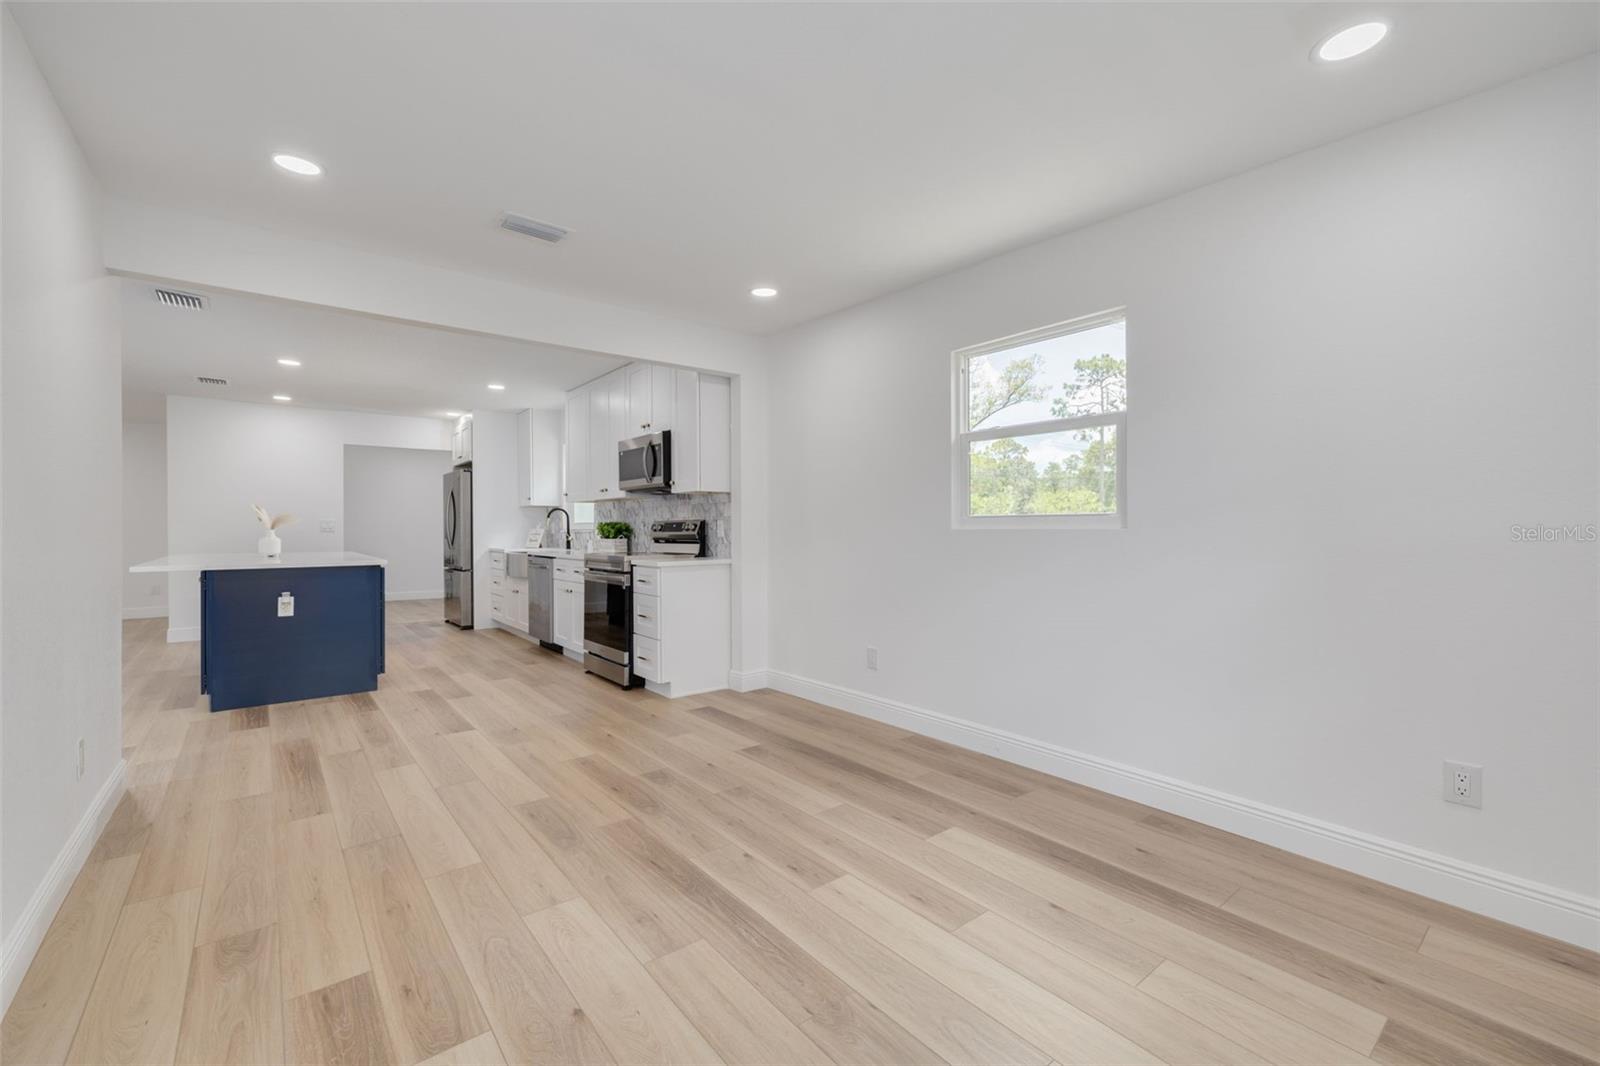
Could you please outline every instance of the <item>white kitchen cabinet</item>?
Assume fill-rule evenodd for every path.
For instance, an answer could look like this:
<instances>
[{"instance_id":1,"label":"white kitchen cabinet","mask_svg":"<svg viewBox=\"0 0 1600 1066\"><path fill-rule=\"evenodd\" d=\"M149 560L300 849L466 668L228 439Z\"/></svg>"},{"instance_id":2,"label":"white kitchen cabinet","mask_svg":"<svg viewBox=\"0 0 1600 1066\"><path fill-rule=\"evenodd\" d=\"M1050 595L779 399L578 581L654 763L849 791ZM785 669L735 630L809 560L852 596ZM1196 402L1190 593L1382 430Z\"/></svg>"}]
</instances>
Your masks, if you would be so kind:
<instances>
[{"instance_id":1,"label":"white kitchen cabinet","mask_svg":"<svg viewBox=\"0 0 1600 1066\"><path fill-rule=\"evenodd\" d=\"M613 411L613 385L608 379L603 378L591 385L589 413L589 489L585 499L600 500L621 497L617 486L616 439L612 434L615 429Z\"/></svg>"},{"instance_id":2,"label":"white kitchen cabinet","mask_svg":"<svg viewBox=\"0 0 1600 1066\"><path fill-rule=\"evenodd\" d=\"M452 432L452 462L457 465L472 462L472 416L463 414L458 420Z\"/></svg>"},{"instance_id":3,"label":"white kitchen cabinet","mask_svg":"<svg viewBox=\"0 0 1600 1066\"><path fill-rule=\"evenodd\" d=\"M509 574L508 559L509 552L494 548L489 554L490 588L490 613L495 623L527 633L528 582L526 577L514 577Z\"/></svg>"},{"instance_id":4,"label":"white kitchen cabinet","mask_svg":"<svg viewBox=\"0 0 1600 1066\"><path fill-rule=\"evenodd\" d=\"M623 498L617 483L617 444L621 440L670 429L672 436L674 492L731 492L731 379L722 376L651 364L632 364L567 393L564 503Z\"/></svg>"},{"instance_id":5,"label":"white kitchen cabinet","mask_svg":"<svg viewBox=\"0 0 1600 1066\"><path fill-rule=\"evenodd\" d=\"M725 377L677 369L673 381L672 470L674 492L731 492L731 380Z\"/></svg>"},{"instance_id":6,"label":"white kitchen cabinet","mask_svg":"<svg viewBox=\"0 0 1600 1066\"><path fill-rule=\"evenodd\" d=\"M582 580L559 578L553 582L554 596L553 613L554 635L555 642L565 649L579 653L583 652L583 609L584 589Z\"/></svg>"},{"instance_id":7,"label":"white kitchen cabinet","mask_svg":"<svg viewBox=\"0 0 1600 1066\"><path fill-rule=\"evenodd\" d=\"M726 561L703 560L692 563L670 563L662 566L634 565L633 632L635 671L652 691L675 698L727 687L731 658L731 568Z\"/></svg>"},{"instance_id":8,"label":"white kitchen cabinet","mask_svg":"<svg viewBox=\"0 0 1600 1066\"><path fill-rule=\"evenodd\" d=\"M560 430L561 412L524 410L517 416L517 482L520 506L556 507L561 501L561 475Z\"/></svg>"},{"instance_id":9,"label":"white kitchen cabinet","mask_svg":"<svg viewBox=\"0 0 1600 1066\"><path fill-rule=\"evenodd\" d=\"M590 485L589 470L589 415L590 391L588 385L567 393L565 437L565 468L563 502L570 514L572 503L591 499L587 494Z\"/></svg>"},{"instance_id":10,"label":"white kitchen cabinet","mask_svg":"<svg viewBox=\"0 0 1600 1066\"><path fill-rule=\"evenodd\" d=\"M678 373L693 374L693 371L679 371L672 367L649 364L635 364L627 368L627 416L624 437L620 439L675 429L674 413L677 401L676 378Z\"/></svg>"}]
</instances>

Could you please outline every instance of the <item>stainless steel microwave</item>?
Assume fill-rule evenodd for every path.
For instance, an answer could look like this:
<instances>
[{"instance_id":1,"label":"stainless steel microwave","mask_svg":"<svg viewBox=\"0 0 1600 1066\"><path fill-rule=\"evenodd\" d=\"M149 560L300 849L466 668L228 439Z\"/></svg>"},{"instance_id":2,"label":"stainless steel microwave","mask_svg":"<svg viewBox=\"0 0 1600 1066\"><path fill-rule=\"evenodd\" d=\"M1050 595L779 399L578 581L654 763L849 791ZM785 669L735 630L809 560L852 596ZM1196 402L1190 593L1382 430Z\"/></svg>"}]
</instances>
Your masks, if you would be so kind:
<instances>
[{"instance_id":1,"label":"stainless steel microwave","mask_svg":"<svg viewBox=\"0 0 1600 1066\"><path fill-rule=\"evenodd\" d=\"M668 493L672 492L671 431L663 431L618 442L618 485L622 491L634 493Z\"/></svg>"}]
</instances>

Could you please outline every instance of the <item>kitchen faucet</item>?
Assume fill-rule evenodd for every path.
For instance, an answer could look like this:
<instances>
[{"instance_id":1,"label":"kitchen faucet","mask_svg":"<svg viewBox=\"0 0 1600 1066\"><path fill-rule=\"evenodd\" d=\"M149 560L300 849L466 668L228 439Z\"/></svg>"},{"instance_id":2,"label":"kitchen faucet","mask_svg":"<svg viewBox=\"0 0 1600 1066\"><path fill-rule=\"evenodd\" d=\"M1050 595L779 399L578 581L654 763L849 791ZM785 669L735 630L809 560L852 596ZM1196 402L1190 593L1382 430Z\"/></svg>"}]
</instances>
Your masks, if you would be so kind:
<instances>
[{"instance_id":1,"label":"kitchen faucet","mask_svg":"<svg viewBox=\"0 0 1600 1066\"><path fill-rule=\"evenodd\" d=\"M573 545L571 530L571 517L569 512L564 508L558 506L547 509L546 523L554 512L560 512L565 518L564 526L565 532L565 546L567 550L571 550Z\"/></svg>"}]
</instances>

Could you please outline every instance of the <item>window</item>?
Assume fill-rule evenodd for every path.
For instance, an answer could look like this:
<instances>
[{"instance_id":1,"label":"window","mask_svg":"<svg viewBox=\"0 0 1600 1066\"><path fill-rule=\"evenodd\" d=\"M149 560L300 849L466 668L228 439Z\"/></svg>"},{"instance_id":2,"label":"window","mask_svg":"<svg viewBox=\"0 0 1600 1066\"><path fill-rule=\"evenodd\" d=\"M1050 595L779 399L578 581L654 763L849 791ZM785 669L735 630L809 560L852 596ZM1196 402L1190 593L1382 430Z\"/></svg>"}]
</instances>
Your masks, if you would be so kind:
<instances>
[{"instance_id":1,"label":"window","mask_svg":"<svg viewBox=\"0 0 1600 1066\"><path fill-rule=\"evenodd\" d=\"M1127 391L1125 312L1117 310L1044 328L955 352L955 415L953 461L954 524L961 528L1121 528L1124 522Z\"/></svg>"},{"instance_id":2,"label":"window","mask_svg":"<svg viewBox=\"0 0 1600 1066\"><path fill-rule=\"evenodd\" d=\"M585 530L592 529L595 525L595 504L591 502L576 502L572 506L573 529L578 530Z\"/></svg>"}]
</instances>

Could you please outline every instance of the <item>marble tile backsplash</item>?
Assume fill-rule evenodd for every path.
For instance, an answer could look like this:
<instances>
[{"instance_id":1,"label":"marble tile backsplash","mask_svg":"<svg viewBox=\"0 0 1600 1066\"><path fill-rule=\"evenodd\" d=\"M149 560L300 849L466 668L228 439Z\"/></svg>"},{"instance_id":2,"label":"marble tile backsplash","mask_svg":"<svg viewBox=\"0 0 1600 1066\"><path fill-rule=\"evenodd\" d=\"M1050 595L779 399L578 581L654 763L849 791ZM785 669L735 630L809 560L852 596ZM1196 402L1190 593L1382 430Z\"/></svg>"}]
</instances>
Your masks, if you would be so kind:
<instances>
[{"instance_id":1,"label":"marble tile backsplash","mask_svg":"<svg viewBox=\"0 0 1600 1066\"><path fill-rule=\"evenodd\" d=\"M678 495L641 495L595 502L596 522L617 521L630 523L634 531L632 550L636 552L648 552L653 550L649 535L650 522L673 519L701 519L706 521L707 554L712 557L731 557L731 495L724 493L698 493Z\"/></svg>"}]
</instances>

